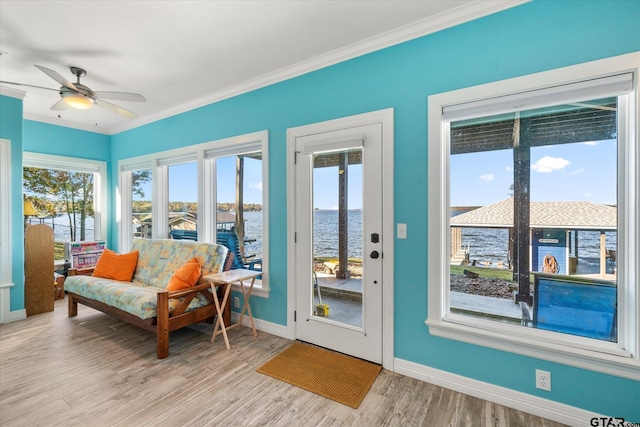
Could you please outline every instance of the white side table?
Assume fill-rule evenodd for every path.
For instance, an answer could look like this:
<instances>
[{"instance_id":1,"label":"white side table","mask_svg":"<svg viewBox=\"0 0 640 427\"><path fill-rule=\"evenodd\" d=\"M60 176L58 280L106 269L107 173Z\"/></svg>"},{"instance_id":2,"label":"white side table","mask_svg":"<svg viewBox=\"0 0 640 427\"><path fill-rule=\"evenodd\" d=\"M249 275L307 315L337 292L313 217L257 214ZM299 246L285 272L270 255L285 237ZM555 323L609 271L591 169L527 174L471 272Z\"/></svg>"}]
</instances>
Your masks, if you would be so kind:
<instances>
[{"instance_id":1,"label":"white side table","mask_svg":"<svg viewBox=\"0 0 640 427\"><path fill-rule=\"evenodd\" d=\"M224 286L223 298L222 305L214 296L214 302L217 314L217 318L212 337L211 342L214 342L215 338L218 334L222 334L225 341L226 348L230 350L230 347L226 331L242 324L245 311L249 317L254 337L257 335L251 310L249 303L256 277L260 276L264 272L245 269L237 269L208 275L202 277L211 283L212 291L215 296L215 288L218 286ZM223 314L223 310L226 305L230 292L232 283L239 283L244 297L244 303L237 323L227 327L224 323ZM247 289L244 282L250 280L250 284Z\"/></svg>"}]
</instances>

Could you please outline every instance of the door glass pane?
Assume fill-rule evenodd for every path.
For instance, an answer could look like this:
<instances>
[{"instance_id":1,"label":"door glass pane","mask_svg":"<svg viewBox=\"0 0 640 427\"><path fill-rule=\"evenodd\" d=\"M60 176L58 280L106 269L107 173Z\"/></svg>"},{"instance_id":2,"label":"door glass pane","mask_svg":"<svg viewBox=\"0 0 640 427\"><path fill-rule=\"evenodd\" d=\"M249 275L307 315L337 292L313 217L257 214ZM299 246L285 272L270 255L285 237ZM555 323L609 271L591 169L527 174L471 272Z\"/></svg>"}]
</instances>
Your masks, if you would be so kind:
<instances>
[{"instance_id":1,"label":"door glass pane","mask_svg":"<svg viewBox=\"0 0 640 427\"><path fill-rule=\"evenodd\" d=\"M169 195L168 211L169 233L170 237L180 239L197 240L197 191L198 187L197 174L197 162L190 162L188 163L169 166L168 171Z\"/></svg>"},{"instance_id":2,"label":"door glass pane","mask_svg":"<svg viewBox=\"0 0 640 427\"><path fill-rule=\"evenodd\" d=\"M312 241L313 249L311 314L315 316L358 327L362 326L363 275L362 252L363 243L362 178L362 149L319 154L313 156L313 195L312 202L313 222Z\"/></svg>"},{"instance_id":3,"label":"door glass pane","mask_svg":"<svg viewBox=\"0 0 640 427\"><path fill-rule=\"evenodd\" d=\"M145 238L150 239L152 235L152 202L151 179L152 174L151 169L137 170L131 171L132 213L132 232L134 238Z\"/></svg>"}]
</instances>

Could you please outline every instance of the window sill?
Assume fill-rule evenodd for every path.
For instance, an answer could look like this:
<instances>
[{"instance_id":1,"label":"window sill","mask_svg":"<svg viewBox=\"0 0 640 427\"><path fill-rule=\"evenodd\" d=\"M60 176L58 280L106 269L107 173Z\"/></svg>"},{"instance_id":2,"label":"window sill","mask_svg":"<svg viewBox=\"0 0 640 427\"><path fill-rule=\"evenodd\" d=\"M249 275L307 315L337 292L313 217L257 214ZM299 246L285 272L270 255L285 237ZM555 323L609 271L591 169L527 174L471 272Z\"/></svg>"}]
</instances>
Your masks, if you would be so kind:
<instances>
[{"instance_id":1,"label":"window sill","mask_svg":"<svg viewBox=\"0 0 640 427\"><path fill-rule=\"evenodd\" d=\"M256 281L252 290L251 296L254 297L269 298L270 289L263 288L260 280L256 280ZM232 291L242 293L241 286L237 283L232 283ZM245 289L248 289L248 284L245 285Z\"/></svg>"},{"instance_id":2,"label":"window sill","mask_svg":"<svg viewBox=\"0 0 640 427\"><path fill-rule=\"evenodd\" d=\"M436 336L536 358L635 380L640 380L640 361L631 357L629 353L620 350L614 351L600 350L596 347L588 348L581 348L568 346L565 335L564 341L557 341L550 339L547 331L525 330L515 333L508 331L494 329L490 330L480 326L466 324L446 319L441 321L427 319L425 323L429 328L429 334Z\"/></svg>"}]
</instances>

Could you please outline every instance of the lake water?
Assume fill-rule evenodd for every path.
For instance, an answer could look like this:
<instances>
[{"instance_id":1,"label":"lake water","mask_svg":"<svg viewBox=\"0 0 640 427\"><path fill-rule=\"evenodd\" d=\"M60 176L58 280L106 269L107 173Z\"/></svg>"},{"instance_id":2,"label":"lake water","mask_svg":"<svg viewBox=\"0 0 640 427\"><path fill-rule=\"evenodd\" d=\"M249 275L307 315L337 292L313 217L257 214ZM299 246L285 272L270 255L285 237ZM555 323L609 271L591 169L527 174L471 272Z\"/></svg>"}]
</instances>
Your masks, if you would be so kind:
<instances>
[{"instance_id":1,"label":"lake water","mask_svg":"<svg viewBox=\"0 0 640 427\"><path fill-rule=\"evenodd\" d=\"M70 222L67 215L60 215L53 218L46 218L41 220L37 218L29 218L29 223L34 224L45 223L52 227L54 231L54 241L62 242L66 242L70 241ZM85 224L85 240L90 241L94 240L94 221L93 217L87 217ZM76 222L78 227L76 232L80 233L79 220L79 215Z\"/></svg>"},{"instance_id":2,"label":"lake water","mask_svg":"<svg viewBox=\"0 0 640 427\"><path fill-rule=\"evenodd\" d=\"M325 257L338 258L338 223L339 219L337 210L315 210L313 215L314 231L314 257ZM349 210L347 219L348 227L348 257L353 258L362 258L362 210Z\"/></svg>"},{"instance_id":3,"label":"lake water","mask_svg":"<svg viewBox=\"0 0 640 427\"><path fill-rule=\"evenodd\" d=\"M315 210L313 214L314 232L314 257L338 258L338 210ZM361 210L349 210L348 215L348 256L354 258L362 258L362 214ZM262 250L262 243L260 238L262 217L261 212L247 212L244 214L245 220L245 234L248 239L256 238L256 242L246 243L246 250L248 254L256 253L260 258Z\"/></svg>"},{"instance_id":4,"label":"lake water","mask_svg":"<svg viewBox=\"0 0 640 427\"><path fill-rule=\"evenodd\" d=\"M319 257L338 257L338 210L315 210L314 215L314 223L315 237L314 254ZM246 244L246 254L255 254L258 258L262 256L262 239L261 235L262 225L262 212L244 212L246 239L256 239ZM361 238L362 228L362 214L360 210L350 210L348 215L349 257L362 258L362 242ZM54 241L70 241L70 235L69 221L66 214L53 218L48 218L43 221L54 228ZM86 241L94 240L94 227L93 218L87 218L86 225ZM33 224L40 223L39 219L30 219Z\"/></svg>"},{"instance_id":5,"label":"lake water","mask_svg":"<svg viewBox=\"0 0 640 427\"><path fill-rule=\"evenodd\" d=\"M508 229L462 228L462 240L464 248L469 246L470 260L489 261L494 265L500 262L507 263ZM338 258L338 210L315 210L313 216L315 237L314 248L314 255L318 257ZM248 239L256 239L255 242L247 243L246 250L248 254L256 254L258 258L262 256L262 240L261 236L262 222L262 212L245 212L245 234ZM348 218L349 257L362 258L362 210L349 210ZM579 253L580 257L600 258L600 231L579 231ZM70 241L70 236L67 215L62 215L52 219L48 218L43 221L54 228L54 237L56 241ZM607 249L616 249L616 231L606 231L606 243ZM86 240L93 240L93 218L87 218L86 227ZM39 219L31 219L32 223L38 223ZM462 212L453 212L453 216Z\"/></svg>"}]
</instances>

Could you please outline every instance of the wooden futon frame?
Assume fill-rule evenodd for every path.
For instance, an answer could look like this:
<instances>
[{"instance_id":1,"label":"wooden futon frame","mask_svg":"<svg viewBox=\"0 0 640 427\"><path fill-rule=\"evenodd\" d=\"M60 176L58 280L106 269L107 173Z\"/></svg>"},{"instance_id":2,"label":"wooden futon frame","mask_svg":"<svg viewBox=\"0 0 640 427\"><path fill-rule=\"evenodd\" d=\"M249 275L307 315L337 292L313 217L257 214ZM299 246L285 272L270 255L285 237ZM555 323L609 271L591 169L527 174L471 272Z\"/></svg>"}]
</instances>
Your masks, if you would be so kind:
<instances>
[{"instance_id":1,"label":"wooden futon frame","mask_svg":"<svg viewBox=\"0 0 640 427\"><path fill-rule=\"evenodd\" d=\"M210 284L206 283L197 285L186 290L170 291L163 289L159 290L157 296L157 316L149 319L142 319L129 313L101 302L70 292L68 294L68 316L73 317L78 315L78 303L93 308L118 319L156 334L157 340L157 359L163 359L169 356L169 333L173 331L195 323L204 322L212 324L216 315L216 311ZM197 294L201 294L212 303L189 311L185 311ZM93 269L69 269L68 276L83 275L89 275L93 274ZM229 298L223 312L225 324L230 324L231 319L230 300ZM184 298L181 304L173 313L169 313L169 300ZM229 270L233 261L233 254L228 254L223 271Z\"/></svg>"}]
</instances>

